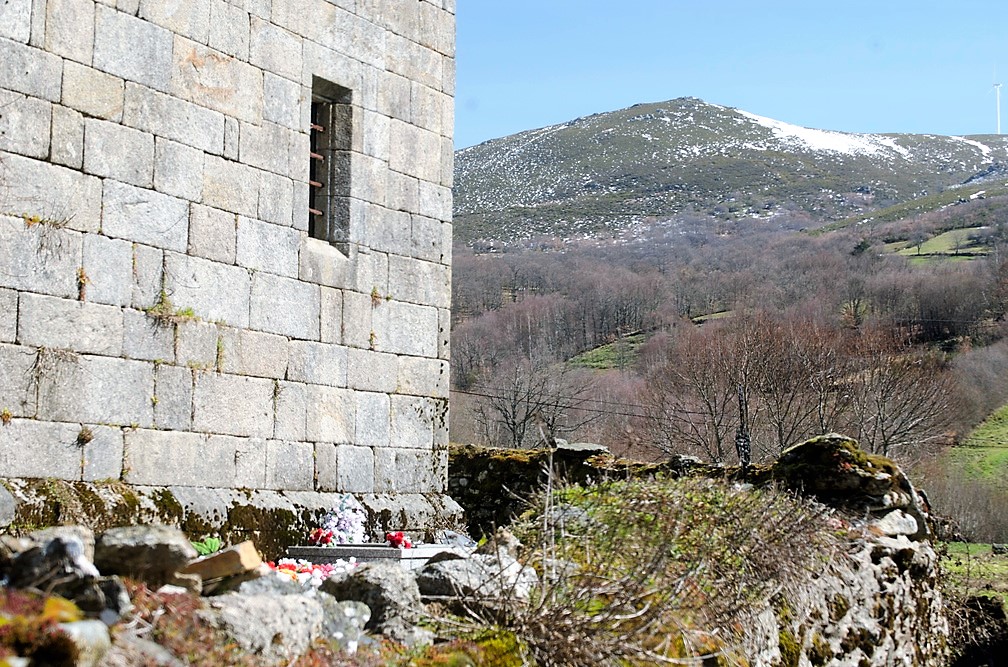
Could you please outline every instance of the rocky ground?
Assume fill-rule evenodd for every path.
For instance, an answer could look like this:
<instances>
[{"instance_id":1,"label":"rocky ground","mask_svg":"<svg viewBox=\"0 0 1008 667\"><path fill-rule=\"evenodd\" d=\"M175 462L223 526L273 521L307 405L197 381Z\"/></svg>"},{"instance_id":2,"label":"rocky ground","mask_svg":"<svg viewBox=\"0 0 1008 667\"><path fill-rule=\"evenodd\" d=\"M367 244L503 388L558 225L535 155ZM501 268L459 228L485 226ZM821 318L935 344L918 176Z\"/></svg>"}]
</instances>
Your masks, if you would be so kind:
<instances>
[{"instance_id":1,"label":"rocky ground","mask_svg":"<svg viewBox=\"0 0 1008 667\"><path fill-rule=\"evenodd\" d=\"M929 539L929 518L910 482L890 461L865 456L849 438L815 438L785 453L774 467L742 471L705 470L696 478L682 465L620 467L622 479L562 487L546 505L525 513L513 528L528 546L502 531L467 557L445 552L414 572L393 564L347 565L301 574L262 563L253 543L239 544L200 558L184 533L170 526L128 526L95 533L82 526L67 526L0 538L0 571L6 583L0 597L0 649L7 665L224 665L321 667L326 665L617 664L654 654L693 660L706 653L719 665L832 665L945 664L950 638L937 554ZM992 615L978 608L970 619L973 628ZM784 490L800 487L806 500Z\"/></svg>"}]
</instances>

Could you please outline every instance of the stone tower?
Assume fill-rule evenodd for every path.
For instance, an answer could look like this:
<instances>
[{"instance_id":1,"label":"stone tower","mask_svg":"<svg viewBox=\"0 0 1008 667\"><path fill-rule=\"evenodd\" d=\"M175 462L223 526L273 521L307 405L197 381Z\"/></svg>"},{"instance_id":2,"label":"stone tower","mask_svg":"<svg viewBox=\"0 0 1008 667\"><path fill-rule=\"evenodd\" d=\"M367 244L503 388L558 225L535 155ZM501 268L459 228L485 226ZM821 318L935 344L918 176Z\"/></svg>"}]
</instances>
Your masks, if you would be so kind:
<instances>
[{"instance_id":1,"label":"stone tower","mask_svg":"<svg viewBox=\"0 0 1008 667\"><path fill-rule=\"evenodd\" d=\"M443 499L446 477L455 0L0 0L0 439L0 477L117 480L133 485L186 489L246 489L291 500L297 506L326 505L328 492L350 492L398 516L424 516Z\"/></svg>"}]
</instances>

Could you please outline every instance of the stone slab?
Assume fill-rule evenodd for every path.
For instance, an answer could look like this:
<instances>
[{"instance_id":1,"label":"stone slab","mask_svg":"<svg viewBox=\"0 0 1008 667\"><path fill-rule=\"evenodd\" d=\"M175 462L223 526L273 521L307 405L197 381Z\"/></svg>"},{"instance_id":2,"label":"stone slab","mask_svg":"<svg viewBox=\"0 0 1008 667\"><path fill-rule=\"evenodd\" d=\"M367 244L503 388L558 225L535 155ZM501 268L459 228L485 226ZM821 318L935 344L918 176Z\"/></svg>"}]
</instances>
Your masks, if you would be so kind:
<instances>
[{"instance_id":1,"label":"stone slab","mask_svg":"<svg viewBox=\"0 0 1008 667\"><path fill-rule=\"evenodd\" d=\"M102 207L102 180L55 164L9 154L0 163L0 181L5 184L3 207L0 212L19 216L26 215L50 222L50 227L97 233L101 225Z\"/></svg>"},{"instance_id":2,"label":"stone slab","mask_svg":"<svg viewBox=\"0 0 1008 667\"><path fill-rule=\"evenodd\" d=\"M34 371L37 357L37 350L28 347L0 344L0 410L6 410L15 417L31 417L35 415L36 407L36 380Z\"/></svg>"},{"instance_id":3,"label":"stone slab","mask_svg":"<svg viewBox=\"0 0 1008 667\"><path fill-rule=\"evenodd\" d=\"M210 445L205 434L138 429L129 431L125 435L125 460L124 481L133 484L163 484L189 486L228 487L232 485L235 475L235 450L233 440Z\"/></svg>"},{"instance_id":4,"label":"stone slab","mask_svg":"<svg viewBox=\"0 0 1008 667\"><path fill-rule=\"evenodd\" d=\"M54 163L77 170L81 169L83 164L84 140L84 119L82 114L67 107L54 105L52 111L52 120L50 150L50 159Z\"/></svg>"},{"instance_id":5,"label":"stone slab","mask_svg":"<svg viewBox=\"0 0 1008 667\"><path fill-rule=\"evenodd\" d=\"M170 93L175 96L239 119L254 123L261 122L263 115L263 72L222 52L177 35L174 39L174 48L167 51L173 55Z\"/></svg>"},{"instance_id":6,"label":"stone slab","mask_svg":"<svg viewBox=\"0 0 1008 667\"><path fill-rule=\"evenodd\" d=\"M46 101L0 89L0 108L3 112L0 116L0 151L6 151L36 158L46 158L49 153L51 135L50 131L52 111L52 105Z\"/></svg>"},{"instance_id":7,"label":"stone slab","mask_svg":"<svg viewBox=\"0 0 1008 667\"><path fill-rule=\"evenodd\" d=\"M416 570L421 568L434 556L445 552L452 553L464 558L471 554L466 549L452 545L430 544L418 544L410 548L399 548L384 544L365 544L334 545L322 547L308 546L290 546L287 551L287 557L307 560L314 563L332 563L339 559L346 560L354 558L359 562L394 562L409 570Z\"/></svg>"},{"instance_id":8,"label":"stone slab","mask_svg":"<svg viewBox=\"0 0 1008 667\"><path fill-rule=\"evenodd\" d=\"M87 425L92 437L83 446L83 464L82 477L83 481L118 480L122 473L124 442L124 436L121 428L98 425Z\"/></svg>"},{"instance_id":9,"label":"stone slab","mask_svg":"<svg viewBox=\"0 0 1008 667\"><path fill-rule=\"evenodd\" d=\"M210 8L211 0L186 0L182 2L166 2L162 0L139 0L139 17L167 29L173 33L183 35L197 41L205 43L209 38L211 13Z\"/></svg>"},{"instance_id":10,"label":"stone slab","mask_svg":"<svg viewBox=\"0 0 1008 667\"><path fill-rule=\"evenodd\" d=\"M37 347L70 349L79 352L118 356L122 353L124 327L122 310L114 307L34 294L25 292L21 295L19 314L19 340L22 344Z\"/></svg>"},{"instance_id":11,"label":"stone slab","mask_svg":"<svg viewBox=\"0 0 1008 667\"><path fill-rule=\"evenodd\" d=\"M104 184L103 203L103 232L108 235L164 249L185 252L187 245L188 217L188 203L183 200L146 189L107 179Z\"/></svg>"},{"instance_id":12,"label":"stone slab","mask_svg":"<svg viewBox=\"0 0 1008 667\"><path fill-rule=\"evenodd\" d=\"M11 39L17 42L27 43L30 37L32 0L8 0L0 5L0 36Z\"/></svg>"},{"instance_id":13,"label":"stone slab","mask_svg":"<svg viewBox=\"0 0 1008 667\"><path fill-rule=\"evenodd\" d=\"M252 541L245 541L209 555L200 558L192 562L182 570L182 574L198 574L204 581L253 571L260 566L263 562Z\"/></svg>"},{"instance_id":14,"label":"stone slab","mask_svg":"<svg viewBox=\"0 0 1008 667\"><path fill-rule=\"evenodd\" d=\"M188 253L227 264L234 264L236 255L236 232L239 217L235 214L195 203L191 208ZM199 173L202 179L202 168Z\"/></svg>"},{"instance_id":15,"label":"stone slab","mask_svg":"<svg viewBox=\"0 0 1008 667\"><path fill-rule=\"evenodd\" d=\"M39 49L15 42L0 39L0 62L5 63L5 67L0 70L0 87L53 102L59 102L61 86L62 59Z\"/></svg>"},{"instance_id":16,"label":"stone slab","mask_svg":"<svg viewBox=\"0 0 1008 667\"><path fill-rule=\"evenodd\" d=\"M0 428L0 467L8 477L51 478L70 480L80 479L82 474L83 452L77 441L81 428L79 424L57 423L31 420L14 419Z\"/></svg>"},{"instance_id":17,"label":"stone slab","mask_svg":"<svg viewBox=\"0 0 1008 667\"><path fill-rule=\"evenodd\" d=\"M324 491L336 491L354 493L366 493L374 490L374 454L370 448L351 445L339 445L328 443L317 443L315 447L315 472L317 488Z\"/></svg>"},{"instance_id":18,"label":"stone slab","mask_svg":"<svg viewBox=\"0 0 1008 667\"><path fill-rule=\"evenodd\" d=\"M289 356L286 379L310 384L343 387L347 386L347 363L348 349L342 346L306 341L293 340L288 344Z\"/></svg>"},{"instance_id":19,"label":"stone slab","mask_svg":"<svg viewBox=\"0 0 1008 667\"><path fill-rule=\"evenodd\" d=\"M306 426L307 418L308 390L307 385L282 381L277 383L277 389L275 395L275 417L274 438L278 439L296 441L303 441L307 439L307 430Z\"/></svg>"},{"instance_id":20,"label":"stone slab","mask_svg":"<svg viewBox=\"0 0 1008 667\"><path fill-rule=\"evenodd\" d=\"M202 196L203 203L219 209L253 218L257 216L260 178L257 170L247 165L207 154L205 163Z\"/></svg>"},{"instance_id":21,"label":"stone slab","mask_svg":"<svg viewBox=\"0 0 1008 667\"><path fill-rule=\"evenodd\" d=\"M238 220L237 231L236 263L249 269L271 273L292 278L298 278L298 252L301 240L301 233L291 228L241 216Z\"/></svg>"},{"instance_id":22,"label":"stone slab","mask_svg":"<svg viewBox=\"0 0 1008 667\"><path fill-rule=\"evenodd\" d=\"M251 294L251 311L249 322L250 328L305 340L320 340L320 292L318 286L304 283L290 278L261 273L256 273L252 281Z\"/></svg>"},{"instance_id":23,"label":"stone slab","mask_svg":"<svg viewBox=\"0 0 1008 667\"><path fill-rule=\"evenodd\" d=\"M391 407L389 395L384 393L357 391L355 395L356 407L354 444L375 448L386 447L390 446L390 423Z\"/></svg>"},{"instance_id":24,"label":"stone slab","mask_svg":"<svg viewBox=\"0 0 1008 667\"><path fill-rule=\"evenodd\" d=\"M286 490L312 490L314 486L314 445L310 443L271 440L266 442L265 451L265 483L263 488Z\"/></svg>"},{"instance_id":25,"label":"stone slab","mask_svg":"<svg viewBox=\"0 0 1008 667\"><path fill-rule=\"evenodd\" d=\"M86 277L84 288L84 294L87 301L118 306L130 306L132 297L133 271L133 245L129 241L111 238L97 234L85 234L83 238L83 267Z\"/></svg>"},{"instance_id":26,"label":"stone slab","mask_svg":"<svg viewBox=\"0 0 1008 667\"><path fill-rule=\"evenodd\" d=\"M224 117L221 113L157 91L144 86L128 83L125 90L123 120L125 124L204 151L213 154L221 154L224 148Z\"/></svg>"},{"instance_id":27,"label":"stone slab","mask_svg":"<svg viewBox=\"0 0 1008 667\"><path fill-rule=\"evenodd\" d=\"M162 91L167 91L172 77L173 38L171 32L157 25L102 5L96 6L93 66L105 72Z\"/></svg>"},{"instance_id":28,"label":"stone slab","mask_svg":"<svg viewBox=\"0 0 1008 667\"><path fill-rule=\"evenodd\" d=\"M0 288L0 342L14 342L17 334L18 295L16 291L9 289L4 289Z\"/></svg>"},{"instance_id":29,"label":"stone slab","mask_svg":"<svg viewBox=\"0 0 1008 667\"><path fill-rule=\"evenodd\" d=\"M248 61L249 53L250 14L239 5L226 2L216 1L211 4L208 42L209 46L241 60Z\"/></svg>"},{"instance_id":30,"label":"stone slab","mask_svg":"<svg viewBox=\"0 0 1008 667\"><path fill-rule=\"evenodd\" d=\"M91 63L94 43L95 17L95 3L91 0L48 0L46 4L45 31L45 47L47 51L83 63Z\"/></svg>"},{"instance_id":31,"label":"stone slab","mask_svg":"<svg viewBox=\"0 0 1008 667\"><path fill-rule=\"evenodd\" d=\"M307 440L314 442L326 442L344 444L353 442L354 432L354 417L355 407L352 394L349 390L326 386L308 385L306 413L306 428Z\"/></svg>"},{"instance_id":32,"label":"stone slab","mask_svg":"<svg viewBox=\"0 0 1008 667\"><path fill-rule=\"evenodd\" d=\"M72 61L67 61L64 68L62 96L62 104L94 117L119 122L122 118L124 105L125 85L123 79Z\"/></svg>"},{"instance_id":33,"label":"stone slab","mask_svg":"<svg viewBox=\"0 0 1008 667\"><path fill-rule=\"evenodd\" d=\"M246 269L209 261L201 258L170 253L165 261L166 270L165 287L176 306L191 307L199 318L238 327L247 327L249 323L249 306L251 279Z\"/></svg>"},{"instance_id":34,"label":"stone slab","mask_svg":"<svg viewBox=\"0 0 1008 667\"><path fill-rule=\"evenodd\" d=\"M89 118L85 122L84 147L84 170L97 176L111 178L143 188L149 188L153 185L155 140L153 135L112 122Z\"/></svg>"},{"instance_id":35,"label":"stone slab","mask_svg":"<svg viewBox=\"0 0 1008 667\"><path fill-rule=\"evenodd\" d=\"M153 179L154 187L160 192L195 202L201 201L204 163L204 155L202 151L183 144L159 138L156 143L154 159L154 172Z\"/></svg>"},{"instance_id":36,"label":"stone slab","mask_svg":"<svg viewBox=\"0 0 1008 667\"><path fill-rule=\"evenodd\" d=\"M214 373L197 373L193 396L193 428L197 431L264 438L272 437L274 420L273 398L274 394L274 382L270 380Z\"/></svg>"},{"instance_id":37,"label":"stone slab","mask_svg":"<svg viewBox=\"0 0 1008 667\"><path fill-rule=\"evenodd\" d=\"M167 326L143 312L126 308L123 312L123 333L122 348L123 356L133 359L172 363L175 355L174 327Z\"/></svg>"},{"instance_id":38,"label":"stone slab","mask_svg":"<svg viewBox=\"0 0 1008 667\"><path fill-rule=\"evenodd\" d=\"M26 229L24 220L0 216L0 286L21 290L30 290L67 298L76 298L78 292L77 275L81 239L79 234L61 229L54 229L39 225L32 229Z\"/></svg>"},{"instance_id":39,"label":"stone slab","mask_svg":"<svg viewBox=\"0 0 1008 667\"><path fill-rule=\"evenodd\" d=\"M40 419L128 426L149 427L153 420L154 373L152 363L99 356L81 355L55 350L47 350L38 361L39 391L38 415Z\"/></svg>"},{"instance_id":40,"label":"stone slab","mask_svg":"<svg viewBox=\"0 0 1008 667\"><path fill-rule=\"evenodd\" d=\"M189 430L192 425L192 409L193 371L185 367L158 363L155 368L154 425L159 428L183 431Z\"/></svg>"}]
</instances>

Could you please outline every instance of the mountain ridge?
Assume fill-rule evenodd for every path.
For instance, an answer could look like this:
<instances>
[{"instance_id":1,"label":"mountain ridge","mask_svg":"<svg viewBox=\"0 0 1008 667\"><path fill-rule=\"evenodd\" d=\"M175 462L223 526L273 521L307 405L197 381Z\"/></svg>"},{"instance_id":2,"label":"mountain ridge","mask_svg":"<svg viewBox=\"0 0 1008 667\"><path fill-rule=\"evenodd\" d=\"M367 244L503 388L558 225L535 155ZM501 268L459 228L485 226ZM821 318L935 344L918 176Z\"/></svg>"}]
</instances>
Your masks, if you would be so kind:
<instances>
[{"instance_id":1,"label":"mountain ridge","mask_svg":"<svg viewBox=\"0 0 1008 667\"><path fill-rule=\"evenodd\" d=\"M671 217L690 210L728 218L761 218L786 210L802 210L823 225L971 183L1000 178L1008 161L1008 137L997 135L950 136L890 133L860 134L806 128L693 98L679 98L662 102L638 104L492 140L456 152L455 181L455 212L457 237L466 241L483 238L511 241L543 236L564 238L606 235L647 218Z\"/></svg>"}]
</instances>

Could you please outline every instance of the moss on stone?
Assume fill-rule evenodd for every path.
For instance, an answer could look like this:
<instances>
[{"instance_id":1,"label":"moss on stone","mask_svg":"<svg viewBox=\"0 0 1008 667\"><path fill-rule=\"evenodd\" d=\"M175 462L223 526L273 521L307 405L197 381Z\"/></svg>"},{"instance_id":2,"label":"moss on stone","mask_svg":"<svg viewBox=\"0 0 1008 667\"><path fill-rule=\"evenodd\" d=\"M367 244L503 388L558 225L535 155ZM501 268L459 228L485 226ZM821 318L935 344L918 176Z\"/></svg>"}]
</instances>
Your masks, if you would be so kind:
<instances>
[{"instance_id":1,"label":"moss on stone","mask_svg":"<svg viewBox=\"0 0 1008 667\"><path fill-rule=\"evenodd\" d=\"M811 646L808 656L810 663L815 667L821 667L827 664L833 657L833 652L828 641L820 633L814 633L812 637Z\"/></svg>"},{"instance_id":2,"label":"moss on stone","mask_svg":"<svg viewBox=\"0 0 1008 667\"><path fill-rule=\"evenodd\" d=\"M525 663L521 656L526 653L523 649L518 638L513 632L498 628L492 628L473 639L481 652L481 664L496 667L522 667Z\"/></svg>"},{"instance_id":3,"label":"moss on stone","mask_svg":"<svg viewBox=\"0 0 1008 667\"><path fill-rule=\"evenodd\" d=\"M778 646L781 656L781 663L782 667L798 667L801 655L801 646L794 635L786 628L782 628L779 633L779 641Z\"/></svg>"},{"instance_id":4,"label":"moss on stone","mask_svg":"<svg viewBox=\"0 0 1008 667\"><path fill-rule=\"evenodd\" d=\"M850 608L850 601L843 595L837 592L827 602L831 622L836 623L846 615Z\"/></svg>"}]
</instances>

